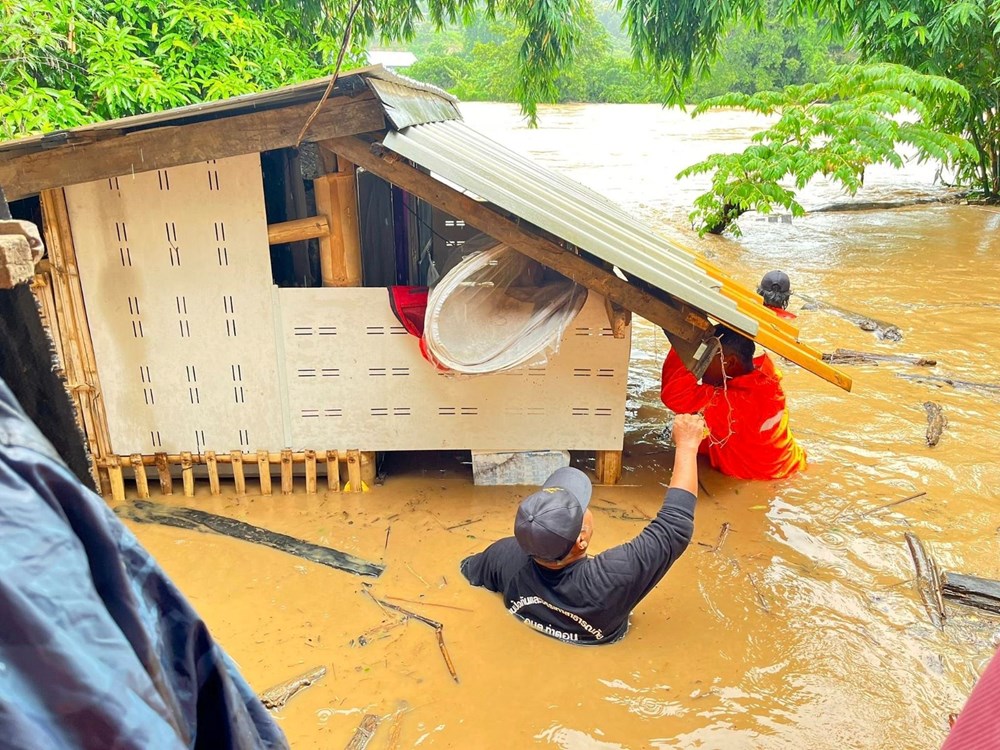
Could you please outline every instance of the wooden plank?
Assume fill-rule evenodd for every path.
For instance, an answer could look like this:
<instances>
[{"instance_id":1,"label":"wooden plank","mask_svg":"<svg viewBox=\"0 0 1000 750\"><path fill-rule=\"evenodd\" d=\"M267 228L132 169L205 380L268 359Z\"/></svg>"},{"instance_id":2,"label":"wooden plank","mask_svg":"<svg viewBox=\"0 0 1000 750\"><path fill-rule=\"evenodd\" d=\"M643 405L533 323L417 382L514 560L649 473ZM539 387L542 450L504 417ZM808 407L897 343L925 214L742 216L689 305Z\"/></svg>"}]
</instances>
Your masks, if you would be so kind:
<instances>
[{"instance_id":1,"label":"wooden plank","mask_svg":"<svg viewBox=\"0 0 1000 750\"><path fill-rule=\"evenodd\" d=\"M349 450L347 454L348 474L351 491L357 493L363 490L362 484L360 451L356 450Z\"/></svg>"},{"instance_id":2,"label":"wooden plank","mask_svg":"<svg viewBox=\"0 0 1000 750\"><path fill-rule=\"evenodd\" d=\"M315 108L316 101L279 108L183 125L164 125L83 144L0 158L0 180L10 200L22 198L47 189L209 160L294 146L303 123ZM338 97L328 100L306 134L305 140L315 141L360 133L382 130L385 125L382 107L373 96L364 94L356 97Z\"/></svg>"},{"instance_id":3,"label":"wooden plank","mask_svg":"<svg viewBox=\"0 0 1000 750\"><path fill-rule=\"evenodd\" d=\"M140 498L148 498L150 497L146 470L140 454L131 454L130 461L134 471L135 479L137 490L137 496Z\"/></svg>"},{"instance_id":4,"label":"wooden plank","mask_svg":"<svg viewBox=\"0 0 1000 750\"><path fill-rule=\"evenodd\" d=\"M631 311L624 308L607 298L605 298L605 305L613 337L619 339L626 338L626 329L631 323Z\"/></svg>"},{"instance_id":5,"label":"wooden plank","mask_svg":"<svg viewBox=\"0 0 1000 750\"><path fill-rule=\"evenodd\" d=\"M616 484L620 481L622 472L622 451L613 451L601 450L596 452L596 460L595 473L599 483L604 484L612 485Z\"/></svg>"},{"instance_id":6,"label":"wooden plank","mask_svg":"<svg viewBox=\"0 0 1000 750\"><path fill-rule=\"evenodd\" d=\"M156 453L154 457L159 479L161 494L166 495L172 495L172 477L170 473L169 465L166 453Z\"/></svg>"},{"instance_id":7,"label":"wooden plank","mask_svg":"<svg viewBox=\"0 0 1000 750\"><path fill-rule=\"evenodd\" d=\"M322 237L328 235L330 231L330 226L325 216L316 216L267 225L268 241L270 245L282 244Z\"/></svg>"},{"instance_id":8,"label":"wooden plank","mask_svg":"<svg viewBox=\"0 0 1000 750\"><path fill-rule=\"evenodd\" d=\"M353 172L339 172L321 176L313 181L317 213L326 218L330 227L328 235L320 238L320 258L323 286L361 286L361 258L355 176Z\"/></svg>"},{"instance_id":9,"label":"wooden plank","mask_svg":"<svg viewBox=\"0 0 1000 750\"><path fill-rule=\"evenodd\" d=\"M361 451L359 454L362 484L370 488L375 485L377 473L377 452L371 451Z\"/></svg>"},{"instance_id":10,"label":"wooden plank","mask_svg":"<svg viewBox=\"0 0 1000 750\"><path fill-rule=\"evenodd\" d=\"M945 597L952 601L979 608L1000 615L1000 581L948 572L944 574L942 590Z\"/></svg>"},{"instance_id":11,"label":"wooden plank","mask_svg":"<svg viewBox=\"0 0 1000 750\"><path fill-rule=\"evenodd\" d=\"M315 450L305 450L305 472L306 494L316 494L317 488L317 477L316 454Z\"/></svg>"},{"instance_id":12,"label":"wooden plank","mask_svg":"<svg viewBox=\"0 0 1000 750\"><path fill-rule=\"evenodd\" d=\"M551 241L529 226L515 222L491 207L459 192L411 166L394 155L384 156L373 153L369 144L357 138L348 137L325 140L324 145L369 171L382 177L442 210L465 221L478 229L654 323L691 342L699 341L710 325L706 317L697 312L682 313L670 303L636 287L619 278L612 272L596 265Z\"/></svg>"},{"instance_id":13,"label":"wooden plank","mask_svg":"<svg viewBox=\"0 0 1000 750\"><path fill-rule=\"evenodd\" d=\"M790 341L766 329L762 324L754 340L763 346L786 358L847 391L852 389L852 378L817 358L810 350L803 349L799 344Z\"/></svg>"},{"instance_id":14,"label":"wooden plank","mask_svg":"<svg viewBox=\"0 0 1000 750\"><path fill-rule=\"evenodd\" d=\"M97 487L101 487L97 464L99 460L111 455L111 443L106 414L100 395L100 385L76 258L76 253L64 191L60 189L43 191L40 197L44 238L50 263L53 296L59 312L53 337L58 339L58 348L64 356L62 363L68 387L75 403L78 421L83 432L92 461L92 471Z\"/></svg>"},{"instance_id":15,"label":"wooden plank","mask_svg":"<svg viewBox=\"0 0 1000 750\"><path fill-rule=\"evenodd\" d=\"M125 491L122 470L120 465L117 461L108 467L108 474L112 498L115 503L123 503L125 500Z\"/></svg>"},{"instance_id":16,"label":"wooden plank","mask_svg":"<svg viewBox=\"0 0 1000 750\"><path fill-rule=\"evenodd\" d=\"M230 462L232 467L235 486L235 491L237 495L242 495L246 493L245 477L243 463L243 455L241 451L233 450L230 454Z\"/></svg>"},{"instance_id":17,"label":"wooden plank","mask_svg":"<svg viewBox=\"0 0 1000 750\"><path fill-rule=\"evenodd\" d=\"M327 486L329 491L336 492L340 492L340 479L339 456L338 451L329 449L326 453L327 473Z\"/></svg>"},{"instance_id":18,"label":"wooden plank","mask_svg":"<svg viewBox=\"0 0 1000 750\"><path fill-rule=\"evenodd\" d=\"M184 451L180 453L181 459L181 469L183 489L183 493L185 497L194 497L194 482L193 461L191 452Z\"/></svg>"},{"instance_id":19,"label":"wooden plank","mask_svg":"<svg viewBox=\"0 0 1000 750\"><path fill-rule=\"evenodd\" d=\"M258 452L258 464L260 487L261 495L270 495L272 491L270 471L270 466L269 453L265 449Z\"/></svg>"},{"instance_id":20,"label":"wooden plank","mask_svg":"<svg viewBox=\"0 0 1000 750\"><path fill-rule=\"evenodd\" d=\"M211 495L220 495L220 484L216 456L215 451L208 450L205 454L205 461L208 473Z\"/></svg>"},{"instance_id":21,"label":"wooden plank","mask_svg":"<svg viewBox=\"0 0 1000 750\"><path fill-rule=\"evenodd\" d=\"M290 494L293 492L292 451L289 449L283 449L281 453L280 463L281 489L282 494Z\"/></svg>"}]
</instances>

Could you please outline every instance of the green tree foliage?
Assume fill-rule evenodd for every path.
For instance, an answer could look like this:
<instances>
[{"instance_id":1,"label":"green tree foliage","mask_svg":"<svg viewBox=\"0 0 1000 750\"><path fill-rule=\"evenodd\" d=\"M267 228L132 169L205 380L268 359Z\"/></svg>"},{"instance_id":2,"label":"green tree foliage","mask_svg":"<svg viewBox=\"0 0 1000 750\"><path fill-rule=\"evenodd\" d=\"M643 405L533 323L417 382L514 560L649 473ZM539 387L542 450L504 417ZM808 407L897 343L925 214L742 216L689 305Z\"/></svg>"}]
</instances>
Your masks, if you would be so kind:
<instances>
[{"instance_id":1,"label":"green tree foliage","mask_svg":"<svg viewBox=\"0 0 1000 750\"><path fill-rule=\"evenodd\" d=\"M5 42L0 58L0 137L10 137L261 90L329 73L339 47L352 0L0 0L0 38ZM507 21L516 27L517 68L509 72L513 95L533 115L535 101L555 99L557 74L569 63L580 32L577 20L590 7L582 0L430 0L424 8L414 0L362 0L352 31L353 48L347 63L360 61L370 41L410 39L425 12L436 26L472 21L479 9L487 21Z\"/></svg>"},{"instance_id":2,"label":"green tree foliage","mask_svg":"<svg viewBox=\"0 0 1000 750\"><path fill-rule=\"evenodd\" d=\"M406 46L419 60L405 72L413 77L439 85L464 100L517 101L517 92L514 85L518 75L521 32L514 22L479 18L463 29L451 28L436 30L429 24L418 25L416 37ZM832 47L815 21L794 28L780 27L753 33L738 27L721 44L721 55L711 78L701 81L687 92L690 101L733 91L751 92L821 79L840 51ZM556 76L553 102L662 102L664 93L658 81L634 65L622 27L622 16L614 8L614 0L598 0L576 19L579 30L573 61Z\"/></svg>"},{"instance_id":3,"label":"green tree foliage","mask_svg":"<svg viewBox=\"0 0 1000 750\"><path fill-rule=\"evenodd\" d=\"M462 30L452 29L436 32L424 26L410 47L419 59L404 72L409 76L438 85L466 101L518 101L520 92L517 87L521 38L518 26L511 21L478 19ZM615 49L612 39L589 5L577 20L579 34L573 63L567 65L554 79L543 101L556 102L649 102L658 100L659 92L654 81L634 69L626 55Z\"/></svg>"},{"instance_id":4,"label":"green tree foliage","mask_svg":"<svg viewBox=\"0 0 1000 750\"><path fill-rule=\"evenodd\" d=\"M867 165L886 163L899 167L904 164L900 149L911 149L919 160L935 159L946 165L975 157L975 148L961 136L941 132L932 124L933 114L945 105L969 101L969 93L960 85L944 77L919 74L902 65L843 66L834 69L828 81L750 95L734 93L707 100L693 111L694 116L714 107L738 107L767 116L778 116L775 123L752 137L753 144L739 154L716 154L683 170L678 177L712 173L712 189L696 199L691 218L700 231L718 233L728 228L739 234L735 219L749 209L767 214L779 205L797 216L805 214L792 189L801 189L815 176L825 176L853 194L862 186Z\"/></svg>"},{"instance_id":5,"label":"green tree foliage","mask_svg":"<svg viewBox=\"0 0 1000 750\"><path fill-rule=\"evenodd\" d=\"M977 148L975 158L962 158L958 165L960 177L990 198L1000 198L1000 126L997 122L997 89L1000 79L1000 3L995 0L734 0L619 0L624 9L635 58L644 68L664 78L673 101L680 101L685 86L709 71L729 30L743 24L756 31L778 23L796 24L818 17L865 61L881 61L906 65L920 72L947 77L961 84L969 94L968 99L945 101L928 114L926 122L947 131L965 130Z\"/></svg>"}]
</instances>

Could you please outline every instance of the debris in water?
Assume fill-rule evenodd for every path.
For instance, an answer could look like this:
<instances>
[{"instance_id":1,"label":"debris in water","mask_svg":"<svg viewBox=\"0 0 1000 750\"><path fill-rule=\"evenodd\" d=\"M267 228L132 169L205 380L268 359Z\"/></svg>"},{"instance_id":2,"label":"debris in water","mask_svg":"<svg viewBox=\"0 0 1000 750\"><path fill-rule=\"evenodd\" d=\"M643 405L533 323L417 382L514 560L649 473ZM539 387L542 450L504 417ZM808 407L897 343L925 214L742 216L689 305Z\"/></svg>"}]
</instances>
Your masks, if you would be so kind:
<instances>
[{"instance_id":1,"label":"debris in water","mask_svg":"<svg viewBox=\"0 0 1000 750\"><path fill-rule=\"evenodd\" d=\"M366 561L351 554L319 545L230 518L191 508L169 506L142 500L138 500L113 508L117 515L139 523L153 523L202 532L212 532L249 542L266 546L324 565L360 576L379 577L384 570L384 566Z\"/></svg>"},{"instance_id":2,"label":"debris in water","mask_svg":"<svg viewBox=\"0 0 1000 750\"><path fill-rule=\"evenodd\" d=\"M384 610L388 608L398 612L408 617L419 621L433 628L434 629L438 645L444 659L449 672L456 683L459 683L459 678L443 638L443 624L383 600L377 598L366 588L362 588L363 592L379 605Z\"/></svg>"},{"instance_id":3,"label":"debris in water","mask_svg":"<svg viewBox=\"0 0 1000 750\"><path fill-rule=\"evenodd\" d=\"M940 405L931 401L927 401L923 405L927 415L928 423L926 433L926 441L928 446L932 447L938 444L943 431L947 425L948 421L942 410Z\"/></svg>"},{"instance_id":4,"label":"debris in water","mask_svg":"<svg viewBox=\"0 0 1000 750\"><path fill-rule=\"evenodd\" d=\"M937 567L933 560L927 553L921 540L911 532L906 532L904 536L914 563L917 576L916 580L918 591L927 611L932 624L939 629L943 629L945 614L941 593L940 580Z\"/></svg>"},{"instance_id":5,"label":"debris in water","mask_svg":"<svg viewBox=\"0 0 1000 750\"><path fill-rule=\"evenodd\" d=\"M345 750L365 750L374 736L380 722L380 718L373 714L366 714L361 721L349 743L345 746Z\"/></svg>"},{"instance_id":6,"label":"debris in water","mask_svg":"<svg viewBox=\"0 0 1000 750\"><path fill-rule=\"evenodd\" d=\"M264 706L269 709L278 709L285 705L290 698L315 683L325 675L327 670L325 666L318 666L307 672L264 691L259 697Z\"/></svg>"}]
</instances>

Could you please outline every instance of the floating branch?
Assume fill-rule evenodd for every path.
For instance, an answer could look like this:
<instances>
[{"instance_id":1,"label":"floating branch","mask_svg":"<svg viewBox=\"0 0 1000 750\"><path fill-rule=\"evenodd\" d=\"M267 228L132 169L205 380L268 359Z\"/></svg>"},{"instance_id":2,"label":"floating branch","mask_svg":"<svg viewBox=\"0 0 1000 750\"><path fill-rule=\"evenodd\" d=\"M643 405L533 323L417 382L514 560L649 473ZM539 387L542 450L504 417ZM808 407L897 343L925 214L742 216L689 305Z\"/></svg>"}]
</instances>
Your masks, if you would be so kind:
<instances>
[{"instance_id":1,"label":"floating branch","mask_svg":"<svg viewBox=\"0 0 1000 750\"><path fill-rule=\"evenodd\" d=\"M714 547L710 548L712 552L717 553L723 546L728 536L731 527L729 522L724 522L721 527L718 539Z\"/></svg>"},{"instance_id":2,"label":"floating branch","mask_svg":"<svg viewBox=\"0 0 1000 750\"><path fill-rule=\"evenodd\" d=\"M912 381L926 383L940 387L944 385L949 385L957 389L974 389L985 390L992 393L1000 393L1000 385L996 384L960 380L942 376L920 375L904 373L896 373L897 377Z\"/></svg>"},{"instance_id":3,"label":"floating branch","mask_svg":"<svg viewBox=\"0 0 1000 750\"><path fill-rule=\"evenodd\" d=\"M947 417L943 414L942 407L938 404L931 401L926 401L923 405L926 412L928 421L926 433L926 442L928 446L932 447L937 445L944 429L948 423Z\"/></svg>"},{"instance_id":4,"label":"floating branch","mask_svg":"<svg viewBox=\"0 0 1000 750\"><path fill-rule=\"evenodd\" d=\"M918 591L933 625L942 630L945 616L936 566L925 550L924 546L917 536L911 532L906 532L904 536L913 561L917 577L916 582Z\"/></svg>"},{"instance_id":5,"label":"floating branch","mask_svg":"<svg viewBox=\"0 0 1000 750\"><path fill-rule=\"evenodd\" d=\"M887 362L899 363L930 367L937 364L937 360L911 355L899 355L874 353L838 348L832 353L823 353L822 360L834 364L857 364Z\"/></svg>"},{"instance_id":6,"label":"floating branch","mask_svg":"<svg viewBox=\"0 0 1000 750\"><path fill-rule=\"evenodd\" d=\"M861 514L861 517L865 517L879 512L885 509L892 507L926 496L928 494L924 491L877 507Z\"/></svg>"},{"instance_id":7,"label":"floating branch","mask_svg":"<svg viewBox=\"0 0 1000 750\"><path fill-rule=\"evenodd\" d=\"M407 617L414 619L423 623L434 629L438 645L444 659L449 672L456 683L459 683L459 678L443 638L443 624L384 600L376 598L366 587L363 592L384 609L391 609L402 614Z\"/></svg>"},{"instance_id":8,"label":"floating branch","mask_svg":"<svg viewBox=\"0 0 1000 750\"><path fill-rule=\"evenodd\" d=\"M301 691L314 684L326 674L327 670L325 666L318 666L305 673L271 688L260 694L260 700L266 708L273 709L281 708L288 700Z\"/></svg>"},{"instance_id":9,"label":"floating branch","mask_svg":"<svg viewBox=\"0 0 1000 750\"><path fill-rule=\"evenodd\" d=\"M233 519L190 508L169 506L146 501L137 501L133 503L118 506L114 510L119 516L141 523L153 523L202 532L212 532L279 550L316 563L361 576L379 577L385 566L366 561L351 554L255 526Z\"/></svg>"},{"instance_id":10,"label":"floating branch","mask_svg":"<svg viewBox=\"0 0 1000 750\"><path fill-rule=\"evenodd\" d=\"M345 750L365 750L374 736L380 722L380 718L373 714L366 714L361 721L349 743L345 746Z\"/></svg>"},{"instance_id":11,"label":"floating branch","mask_svg":"<svg viewBox=\"0 0 1000 750\"><path fill-rule=\"evenodd\" d=\"M829 312L842 317L853 323L863 330L874 332L880 340L901 341L903 337L902 331L894 324L868 316L840 306L818 300L800 292L794 293L807 302L802 309L809 310L819 310Z\"/></svg>"}]
</instances>

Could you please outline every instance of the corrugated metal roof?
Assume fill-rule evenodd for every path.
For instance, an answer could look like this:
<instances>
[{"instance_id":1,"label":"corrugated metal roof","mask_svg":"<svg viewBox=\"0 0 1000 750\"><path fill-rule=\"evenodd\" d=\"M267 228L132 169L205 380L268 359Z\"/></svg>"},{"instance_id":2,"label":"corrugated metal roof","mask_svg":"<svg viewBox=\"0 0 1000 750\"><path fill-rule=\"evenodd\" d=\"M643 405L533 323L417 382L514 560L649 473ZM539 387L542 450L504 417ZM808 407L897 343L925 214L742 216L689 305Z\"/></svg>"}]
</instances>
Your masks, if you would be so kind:
<instances>
[{"instance_id":1,"label":"corrugated metal roof","mask_svg":"<svg viewBox=\"0 0 1000 750\"><path fill-rule=\"evenodd\" d=\"M456 102L452 97L429 96L427 90L417 87L416 83L408 79L392 80L371 76L366 76L369 86L383 104L385 115L398 130L411 125L445 120L462 119Z\"/></svg>"},{"instance_id":2,"label":"corrugated metal roof","mask_svg":"<svg viewBox=\"0 0 1000 750\"><path fill-rule=\"evenodd\" d=\"M619 268L628 275L641 279L727 324L752 336L758 332L758 321L738 309L736 303L720 294L722 285L697 265L691 255L650 230L608 199L562 175L550 171L492 141L459 120L409 126L386 135L383 145L421 166Z\"/></svg>"}]
</instances>

